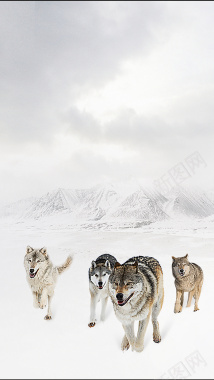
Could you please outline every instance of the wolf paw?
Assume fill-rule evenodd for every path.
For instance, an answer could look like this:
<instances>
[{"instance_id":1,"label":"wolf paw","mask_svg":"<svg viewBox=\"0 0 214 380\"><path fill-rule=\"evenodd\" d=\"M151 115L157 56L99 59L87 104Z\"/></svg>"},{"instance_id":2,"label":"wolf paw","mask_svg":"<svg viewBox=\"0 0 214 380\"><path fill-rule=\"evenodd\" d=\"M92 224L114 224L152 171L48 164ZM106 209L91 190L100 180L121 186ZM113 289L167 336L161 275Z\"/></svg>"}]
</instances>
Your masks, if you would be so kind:
<instances>
[{"instance_id":1,"label":"wolf paw","mask_svg":"<svg viewBox=\"0 0 214 380\"><path fill-rule=\"evenodd\" d=\"M91 328L93 327L97 324L95 322L91 322L87 325Z\"/></svg>"},{"instance_id":2,"label":"wolf paw","mask_svg":"<svg viewBox=\"0 0 214 380\"><path fill-rule=\"evenodd\" d=\"M43 304L40 303L39 307L40 309L44 309L46 306L47 305Z\"/></svg>"},{"instance_id":3,"label":"wolf paw","mask_svg":"<svg viewBox=\"0 0 214 380\"><path fill-rule=\"evenodd\" d=\"M47 315L43 318L46 320L51 320L53 318L49 315Z\"/></svg>"},{"instance_id":4,"label":"wolf paw","mask_svg":"<svg viewBox=\"0 0 214 380\"><path fill-rule=\"evenodd\" d=\"M144 345L140 344L142 345L140 345L136 343L132 346L132 351L135 351L140 353L141 352L144 350Z\"/></svg>"},{"instance_id":5,"label":"wolf paw","mask_svg":"<svg viewBox=\"0 0 214 380\"><path fill-rule=\"evenodd\" d=\"M153 341L156 343L160 343L161 341L161 336L159 335L153 335Z\"/></svg>"},{"instance_id":6,"label":"wolf paw","mask_svg":"<svg viewBox=\"0 0 214 380\"><path fill-rule=\"evenodd\" d=\"M182 310L182 306L178 305L180 306L175 306L174 311L174 313L180 313Z\"/></svg>"},{"instance_id":7,"label":"wolf paw","mask_svg":"<svg viewBox=\"0 0 214 380\"><path fill-rule=\"evenodd\" d=\"M195 307L194 310L194 312L201 310L197 307Z\"/></svg>"},{"instance_id":8,"label":"wolf paw","mask_svg":"<svg viewBox=\"0 0 214 380\"><path fill-rule=\"evenodd\" d=\"M125 336L122 341L121 346L121 350L123 351L127 351L130 347L129 341L128 340L126 336Z\"/></svg>"}]
</instances>

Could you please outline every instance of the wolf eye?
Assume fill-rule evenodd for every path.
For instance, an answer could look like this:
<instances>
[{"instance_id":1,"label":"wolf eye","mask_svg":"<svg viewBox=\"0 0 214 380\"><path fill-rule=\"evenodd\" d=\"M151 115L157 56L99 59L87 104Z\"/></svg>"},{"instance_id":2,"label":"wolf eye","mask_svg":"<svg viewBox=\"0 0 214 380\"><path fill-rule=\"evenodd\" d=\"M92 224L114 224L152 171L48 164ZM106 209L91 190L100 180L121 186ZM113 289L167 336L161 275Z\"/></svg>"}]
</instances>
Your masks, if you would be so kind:
<instances>
[{"instance_id":1,"label":"wolf eye","mask_svg":"<svg viewBox=\"0 0 214 380\"><path fill-rule=\"evenodd\" d=\"M41 262L41 260L37 260L37 263Z\"/></svg>"},{"instance_id":2,"label":"wolf eye","mask_svg":"<svg viewBox=\"0 0 214 380\"><path fill-rule=\"evenodd\" d=\"M98 277L98 274L95 274L95 277Z\"/></svg>"},{"instance_id":3,"label":"wolf eye","mask_svg":"<svg viewBox=\"0 0 214 380\"><path fill-rule=\"evenodd\" d=\"M127 286L131 286L132 284L133 283L129 282L125 285Z\"/></svg>"},{"instance_id":4,"label":"wolf eye","mask_svg":"<svg viewBox=\"0 0 214 380\"><path fill-rule=\"evenodd\" d=\"M106 276L106 273L104 273L103 276Z\"/></svg>"},{"instance_id":5,"label":"wolf eye","mask_svg":"<svg viewBox=\"0 0 214 380\"><path fill-rule=\"evenodd\" d=\"M30 259L27 261L30 263L33 261Z\"/></svg>"}]
</instances>

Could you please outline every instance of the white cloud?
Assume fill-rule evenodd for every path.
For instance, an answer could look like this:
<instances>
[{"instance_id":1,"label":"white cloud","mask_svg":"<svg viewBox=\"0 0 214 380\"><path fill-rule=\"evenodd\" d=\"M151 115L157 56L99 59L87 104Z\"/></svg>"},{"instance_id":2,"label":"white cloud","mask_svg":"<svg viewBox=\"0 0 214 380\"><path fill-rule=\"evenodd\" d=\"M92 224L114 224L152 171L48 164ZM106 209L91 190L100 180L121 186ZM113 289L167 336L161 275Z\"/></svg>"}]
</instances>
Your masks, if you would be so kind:
<instances>
[{"instance_id":1,"label":"white cloud","mask_svg":"<svg viewBox=\"0 0 214 380\"><path fill-rule=\"evenodd\" d=\"M213 51L214 26L213 22L214 6L212 2L74 2L1 2L0 7L1 82L0 97L1 105L0 128L1 165L0 172L5 186L1 196L10 200L59 186L71 187L89 185L107 179L123 179L131 176L156 178L197 149L212 168L213 160L213 88L214 84Z\"/></svg>"}]
</instances>

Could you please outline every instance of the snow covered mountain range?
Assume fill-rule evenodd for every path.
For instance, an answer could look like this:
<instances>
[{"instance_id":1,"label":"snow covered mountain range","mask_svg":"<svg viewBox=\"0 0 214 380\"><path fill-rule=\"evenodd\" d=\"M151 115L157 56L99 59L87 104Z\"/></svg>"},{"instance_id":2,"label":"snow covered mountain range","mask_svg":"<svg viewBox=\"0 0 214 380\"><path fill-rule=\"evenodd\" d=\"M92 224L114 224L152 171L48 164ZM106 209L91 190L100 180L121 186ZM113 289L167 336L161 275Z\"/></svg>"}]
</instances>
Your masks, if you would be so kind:
<instances>
[{"instance_id":1,"label":"snow covered mountain range","mask_svg":"<svg viewBox=\"0 0 214 380\"><path fill-rule=\"evenodd\" d=\"M39 198L31 198L19 201L4 207L0 211L0 217L3 218L7 217L20 220L32 219L37 220L44 218L64 218L71 223L100 222L104 223L121 221L126 222L137 222L143 224L147 224L168 219L195 218L199 219L214 215L214 198L201 189L189 189L179 186L174 188L166 195L162 195L154 188L146 189L139 185L134 189L117 188L115 185L99 185L88 189L58 189Z\"/></svg>"}]
</instances>

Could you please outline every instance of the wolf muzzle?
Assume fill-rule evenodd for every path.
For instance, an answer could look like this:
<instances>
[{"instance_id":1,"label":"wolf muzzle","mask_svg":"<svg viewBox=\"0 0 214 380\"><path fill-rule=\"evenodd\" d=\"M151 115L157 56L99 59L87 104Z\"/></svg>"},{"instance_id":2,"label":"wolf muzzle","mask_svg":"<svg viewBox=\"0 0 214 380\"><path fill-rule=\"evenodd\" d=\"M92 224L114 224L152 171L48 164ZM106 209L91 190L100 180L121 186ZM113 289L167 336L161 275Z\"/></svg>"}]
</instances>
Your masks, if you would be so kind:
<instances>
[{"instance_id":1,"label":"wolf muzzle","mask_svg":"<svg viewBox=\"0 0 214 380\"><path fill-rule=\"evenodd\" d=\"M179 272L180 275L183 276L184 276L185 272L184 269L180 269Z\"/></svg>"},{"instance_id":2,"label":"wolf muzzle","mask_svg":"<svg viewBox=\"0 0 214 380\"><path fill-rule=\"evenodd\" d=\"M103 289L103 282L98 282L98 285L99 289Z\"/></svg>"},{"instance_id":3,"label":"wolf muzzle","mask_svg":"<svg viewBox=\"0 0 214 380\"><path fill-rule=\"evenodd\" d=\"M134 293L135 292L131 293L131 295L125 299L124 298L124 294L122 293L117 293L116 295L117 301L119 306L124 306L131 298L134 294Z\"/></svg>"},{"instance_id":4,"label":"wolf muzzle","mask_svg":"<svg viewBox=\"0 0 214 380\"><path fill-rule=\"evenodd\" d=\"M37 274L39 270L38 268L36 272L35 273L33 268L31 268L29 272L30 279L31 278L35 278L36 274Z\"/></svg>"}]
</instances>

